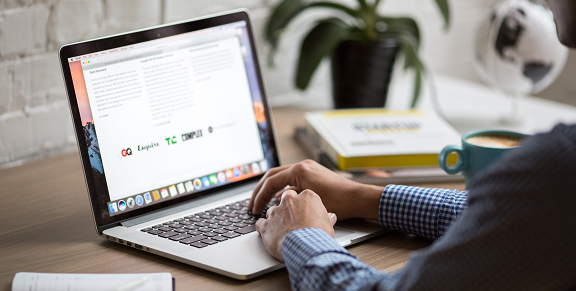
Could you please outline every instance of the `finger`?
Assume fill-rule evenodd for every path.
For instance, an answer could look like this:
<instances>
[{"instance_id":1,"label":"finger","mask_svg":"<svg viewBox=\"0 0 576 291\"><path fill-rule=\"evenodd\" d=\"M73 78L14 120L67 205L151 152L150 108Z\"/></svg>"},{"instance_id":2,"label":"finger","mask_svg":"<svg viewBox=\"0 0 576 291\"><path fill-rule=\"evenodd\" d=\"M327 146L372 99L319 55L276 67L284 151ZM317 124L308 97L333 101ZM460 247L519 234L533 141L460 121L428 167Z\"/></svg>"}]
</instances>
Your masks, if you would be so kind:
<instances>
[{"instance_id":1,"label":"finger","mask_svg":"<svg viewBox=\"0 0 576 291\"><path fill-rule=\"evenodd\" d=\"M253 214L260 214L264 207L270 200L273 195L280 190L284 189L285 185L291 184L292 174L290 170L285 170L274 174L276 175L271 176L265 181L254 199L254 203L252 209Z\"/></svg>"},{"instance_id":2,"label":"finger","mask_svg":"<svg viewBox=\"0 0 576 291\"><path fill-rule=\"evenodd\" d=\"M332 221L332 226L334 226L337 221L337 217L336 214L332 213L328 213L328 215L330 219L331 223Z\"/></svg>"},{"instance_id":3,"label":"finger","mask_svg":"<svg viewBox=\"0 0 576 291\"><path fill-rule=\"evenodd\" d=\"M260 190L263 184L269 177L274 175L279 172L283 171L290 167L292 165L287 165L283 166L270 169L267 172L259 182L253 191L253 193L251 197L248 205L248 209L252 209L254 205L253 205L256 195Z\"/></svg>"},{"instance_id":4,"label":"finger","mask_svg":"<svg viewBox=\"0 0 576 291\"><path fill-rule=\"evenodd\" d=\"M291 190L296 191L297 187L295 186L289 186L291 187L286 187L283 189L277 192L274 197L277 199L281 199L282 196L285 191Z\"/></svg>"},{"instance_id":5,"label":"finger","mask_svg":"<svg viewBox=\"0 0 576 291\"><path fill-rule=\"evenodd\" d=\"M266 221L267 220L263 218L259 218L261 219L258 219L255 225L256 231L260 234L262 234L262 231L264 227L264 225Z\"/></svg>"},{"instance_id":6,"label":"finger","mask_svg":"<svg viewBox=\"0 0 576 291\"><path fill-rule=\"evenodd\" d=\"M266 218L267 220L269 216L274 208L278 206L271 206L266 212Z\"/></svg>"}]
</instances>

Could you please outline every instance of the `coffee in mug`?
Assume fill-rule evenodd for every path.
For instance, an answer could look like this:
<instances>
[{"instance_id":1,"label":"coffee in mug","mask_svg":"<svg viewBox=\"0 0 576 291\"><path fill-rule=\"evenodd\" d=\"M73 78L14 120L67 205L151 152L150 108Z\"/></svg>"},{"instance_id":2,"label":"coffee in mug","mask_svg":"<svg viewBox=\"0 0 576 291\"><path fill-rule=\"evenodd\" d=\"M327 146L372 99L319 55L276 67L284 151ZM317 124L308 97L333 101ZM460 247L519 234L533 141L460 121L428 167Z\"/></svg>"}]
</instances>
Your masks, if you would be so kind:
<instances>
[{"instance_id":1,"label":"coffee in mug","mask_svg":"<svg viewBox=\"0 0 576 291\"><path fill-rule=\"evenodd\" d=\"M489 164L500 158L501 155L521 145L522 141L527 135L515 132L499 130L479 130L466 133L462 137L462 146L450 145L445 147L439 155L439 161L440 167L450 174L462 173L466 181L466 186L468 189L472 181L480 173L486 169ZM458 154L458 160L456 164L452 166L447 166L448 155L454 152Z\"/></svg>"},{"instance_id":2,"label":"coffee in mug","mask_svg":"<svg viewBox=\"0 0 576 291\"><path fill-rule=\"evenodd\" d=\"M466 139L467 142L474 145L493 148L507 148L520 146L521 142L520 138L509 137L503 136L474 136Z\"/></svg>"}]
</instances>

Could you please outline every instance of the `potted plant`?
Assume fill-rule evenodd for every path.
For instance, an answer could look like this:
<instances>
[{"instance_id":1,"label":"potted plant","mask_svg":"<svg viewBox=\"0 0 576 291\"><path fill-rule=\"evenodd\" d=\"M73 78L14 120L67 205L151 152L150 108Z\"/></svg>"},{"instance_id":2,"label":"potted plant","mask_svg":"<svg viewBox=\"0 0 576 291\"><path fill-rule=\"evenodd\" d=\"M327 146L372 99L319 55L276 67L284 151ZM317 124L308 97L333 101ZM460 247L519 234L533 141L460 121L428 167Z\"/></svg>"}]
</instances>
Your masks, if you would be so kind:
<instances>
[{"instance_id":1,"label":"potted plant","mask_svg":"<svg viewBox=\"0 0 576 291\"><path fill-rule=\"evenodd\" d=\"M404 69L411 69L415 71L414 88L411 105L414 108L419 96L424 72L424 66L418 55L420 40L419 27L413 19L408 17L386 17L378 14L377 8L381 1L358 0L358 7L352 8L335 2L296 0L282 0L274 9L266 25L266 39L272 46L268 61L271 65L280 38L283 31L293 18L306 9L321 7L343 12L350 17L344 19L333 17L320 20L309 32L302 42L295 81L297 88L305 91L314 72L323 58L330 55L332 59L332 71L334 103L336 108L373 107L384 107L390 77L397 52L404 55ZM445 29L449 27L450 12L447 0L434 0L445 22Z\"/></svg>"}]
</instances>

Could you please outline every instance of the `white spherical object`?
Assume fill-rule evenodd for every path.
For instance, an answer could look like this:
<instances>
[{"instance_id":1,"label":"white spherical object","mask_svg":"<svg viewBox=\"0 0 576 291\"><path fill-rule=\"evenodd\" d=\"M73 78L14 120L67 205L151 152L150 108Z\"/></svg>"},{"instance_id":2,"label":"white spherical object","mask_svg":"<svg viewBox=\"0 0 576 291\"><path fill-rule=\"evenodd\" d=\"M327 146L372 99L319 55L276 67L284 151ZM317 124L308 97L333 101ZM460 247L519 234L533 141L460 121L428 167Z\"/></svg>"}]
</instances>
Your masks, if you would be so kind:
<instances>
[{"instance_id":1,"label":"white spherical object","mask_svg":"<svg viewBox=\"0 0 576 291\"><path fill-rule=\"evenodd\" d=\"M568 49L561 44L558 39L552 13L546 5L536 0L505 0L496 4L487 18L479 27L476 42L476 68L481 78L486 82L496 86L505 91L516 93L529 93L533 94L541 91L553 82L561 71L566 61Z\"/></svg>"}]
</instances>

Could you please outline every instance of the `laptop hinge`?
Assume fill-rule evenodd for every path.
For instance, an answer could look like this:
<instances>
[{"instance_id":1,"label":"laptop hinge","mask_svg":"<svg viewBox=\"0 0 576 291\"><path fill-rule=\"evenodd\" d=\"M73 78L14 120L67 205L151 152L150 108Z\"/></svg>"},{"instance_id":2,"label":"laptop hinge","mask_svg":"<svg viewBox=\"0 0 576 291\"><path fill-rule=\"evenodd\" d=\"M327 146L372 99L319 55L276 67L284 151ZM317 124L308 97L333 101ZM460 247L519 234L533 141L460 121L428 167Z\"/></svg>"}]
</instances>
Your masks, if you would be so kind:
<instances>
[{"instance_id":1,"label":"laptop hinge","mask_svg":"<svg viewBox=\"0 0 576 291\"><path fill-rule=\"evenodd\" d=\"M250 191L257 185L258 181L250 183L233 188L225 190L219 193L215 193L207 196L198 198L193 200L151 213L140 216L123 221L121 223L122 226L129 227L150 221L159 218L163 217L186 210L192 208L200 206L220 200L229 197L245 192Z\"/></svg>"}]
</instances>

